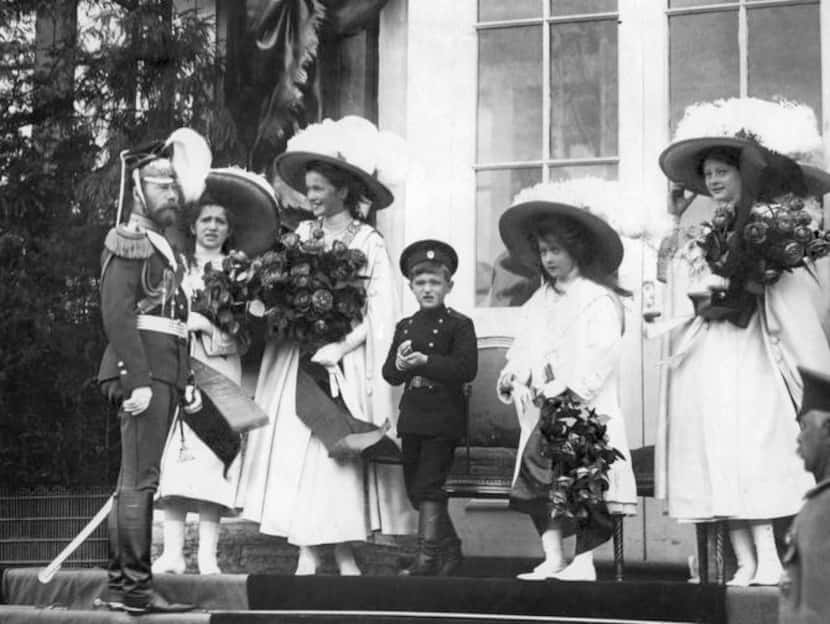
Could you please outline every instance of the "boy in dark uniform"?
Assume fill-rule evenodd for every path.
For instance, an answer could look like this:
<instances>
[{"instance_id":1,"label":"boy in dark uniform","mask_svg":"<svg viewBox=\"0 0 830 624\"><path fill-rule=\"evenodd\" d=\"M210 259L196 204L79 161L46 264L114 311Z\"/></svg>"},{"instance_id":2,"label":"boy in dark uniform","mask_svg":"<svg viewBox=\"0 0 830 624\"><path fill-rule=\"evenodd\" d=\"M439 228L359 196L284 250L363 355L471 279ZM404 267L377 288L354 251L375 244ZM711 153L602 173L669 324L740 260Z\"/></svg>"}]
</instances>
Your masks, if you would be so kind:
<instances>
[{"instance_id":1,"label":"boy in dark uniform","mask_svg":"<svg viewBox=\"0 0 830 624\"><path fill-rule=\"evenodd\" d=\"M408 495L414 507L419 510L419 548L413 565L401 574L420 575L451 575L461 562L461 544L447 510L447 496L443 488L453 462L455 446L465 431L465 409L464 384L473 380L477 371L477 340L471 319L445 306L444 301L453 284L451 278L457 267L457 254L448 244L434 240L422 240L409 245L401 255L400 266L420 307L419 311L397 324L393 342L383 368L383 376L392 385L405 384L397 429L402 441L403 468Z\"/></svg>"},{"instance_id":2,"label":"boy in dark uniform","mask_svg":"<svg viewBox=\"0 0 830 624\"><path fill-rule=\"evenodd\" d=\"M781 583L780 624L816 624L830 622L830 376L800 367L804 387L802 403L798 418L801 428L798 438L798 451L802 458L806 469L814 474L817 485L806 493L804 505L796 517L787 536L787 551L784 558L785 570Z\"/></svg>"},{"instance_id":3,"label":"boy in dark uniform","mask_svg":"<svg viewBox=\"0 0 830 624\"><path fill-rule=\"evenodd\" d=\"M132 210L127 223L120 223L108 233L102 258L101 307L104 329L109 341L97 376L103 392L119 409L122 454L118 482L109 519L110 561L107 594L102 601L109 607L135 613L184 611L193 607L168 603L153 591L151 567L153 500L158 484L161 454L176 407L181 403L189 413L200 409L201 396L188 382L191 373L187 330L188 300L180 285L184 267L162 232L174 223L181 201L176 172L171 161L163 152L164 144L155 144L124 155L124 175L129 171L132 188Z\"/></svg>"}]
</instances>

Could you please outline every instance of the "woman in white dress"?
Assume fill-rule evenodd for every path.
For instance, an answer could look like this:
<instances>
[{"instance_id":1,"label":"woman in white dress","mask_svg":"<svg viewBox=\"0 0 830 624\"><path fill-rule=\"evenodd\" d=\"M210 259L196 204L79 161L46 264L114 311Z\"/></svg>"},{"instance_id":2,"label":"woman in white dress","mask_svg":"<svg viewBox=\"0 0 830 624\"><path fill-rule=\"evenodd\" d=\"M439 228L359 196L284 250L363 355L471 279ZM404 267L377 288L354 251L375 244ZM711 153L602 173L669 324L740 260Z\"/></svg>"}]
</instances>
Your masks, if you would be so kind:
<instances>
[{"instance_id":1,"label":"woman in white dress","mask_svg":"<svg viewBox=\"0 0 830 624\"><path fill-rule=\"evenodd\" d=\"M697 317L675 340L666 401L667 414L665 444L666 495L670 515L684 523L728 520L730 540L739 566L729 585L776 585L782 570L774 538L772 519L796 514L812 481L795 452L794 440L799 432L795 417L802 386L795 364L802 363L824 371L830 364L830 355L819 309L825 260L787 273L757 294L739 290L727 279L713 274L695 238L684 243L674 260L672 277L678 301ZM683 187L710 196L716 205L735 212L737 218L756 209L756 200L769 200L786 192L806 193L803 176L796 163L764 148L757 140L766 134L750 118L737 116L726 102L722 119L742 119L740 129L758 130L753 142L725 134L728 122L699 137L684 138L684 124L703 131L692 107L678 129L681 137L661 154L661 166L668 177ZM761 117L796 134L797 126L772 110ZM683 197L682 188L675 198L675 213L682 214L693 197Z\"/></svg>"},{"instance_id":2,"label":"woman in white dress","mask_svg":"<svg viewBox=\"0 0 830 624\"><path fill-rule=\"evenodd\" d=\"M619 450L624 458L611 463L604 499L609 513L633 515L636 509L636 490L623 418L618 401L618 373L624 316L619 296L631 295L616 284L615 273L623 257L622 242L613 228L600 217L561 198L574 196L560 184L543 184L524 192L499 221L501 236L512 256L530 266L540 267L544 283L522 307L518 334L507 354L507 363L498 380L499 397L516 405L522 432L511 494L511 507L529 514L540 534L545 560L532 571L518 576L522 579L596 580L592 549L599 544L577 528L576 556L568 566L563 548L563 538L575 528L565 520L551 518L553 510L549 496L552 461L540 455L539 400L569 393L607 418L607 433L610 446ZM594 186L604 184L600 179L593 182Z\"/></svg>"},{"instance_id":3,"label":"woman in white dress","mask_svg":"<svg viewBox=\"0 0 830 624\"><path fill-rule=\"evenodd\" d=\"M164 510L164 552L153 564L153 573L184 573L186 566L183 552L186 514L195 511L199 517L197 565L200 574L220 574L216 556L220 516L233 514L241 460L238 454L241 440L222 420L214 424L207 443L184 421L176 419L168 437L161 464L160 485L156 506ZM233 169L214 169L207 177L207 189L198 204L188 211L184 224L185 239L182 244L188 264L182 285L190 297L204 288L203 275L207 265L219 271L231 245L252 255L264 251L273 239L276 228L276 201L266 182L244 171ZM203 315L191 309L187 322L191 333L191 356L239 384L241 379L241 356L247 345L217 327ZM200 412L195 418L205 418Z\"/></svg>"},{"instance_id":4,"label":"woman in white dress","mask_svg":"<svg viewBox=\"0 0 830 624\"><path fill-rule=\"evenodd\" d=\"M389 434L381 442L391 446L397 410L391 387L383 380L380 371L393 336L398 314L398 299L393 270L382 235L365 221L358 203L365 198L376 210L392 203L392 193L373 176L343 159L339 148L335 155L288 151L275 161L280 176L294 188L306 194L315 219L299 223L296 233L303 241L322 238L328 248L335 240L364 253L368 259L364 318L344 339L323 346L310 356L303 355L297 344L272 340L265 347L255 399L271 418L270 424L249 434L238 499L244 518L260 523L260 532L283 537L300 548L296 574L315 574L321 562L320 545L334 544L335 559L341 575L360 575L351 543L365 540L373 533L399 534L414 533L416 515L406 497L401 466L367 461L365 452L330 456L329 450L297 413L308 396L297 394L298 374L328 372L339 376L340 405L356 423L381 432L388 426ZM333 398L325 409L338 411Z\"/></svg>"}]
</instances>

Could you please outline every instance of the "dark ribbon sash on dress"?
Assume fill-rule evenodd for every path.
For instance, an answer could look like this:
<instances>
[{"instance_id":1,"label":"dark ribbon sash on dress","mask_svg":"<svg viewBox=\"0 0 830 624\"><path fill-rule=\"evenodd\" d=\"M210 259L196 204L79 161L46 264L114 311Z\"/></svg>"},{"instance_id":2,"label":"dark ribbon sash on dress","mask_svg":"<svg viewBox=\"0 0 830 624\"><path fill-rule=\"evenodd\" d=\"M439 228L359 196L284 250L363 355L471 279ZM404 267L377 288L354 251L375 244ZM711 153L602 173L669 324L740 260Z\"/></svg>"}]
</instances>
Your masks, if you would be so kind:
<instances>
[{"instance_id":1,"label":"dark ribbon sash on dress","mask_svg":"<svg viewBox=\"0 0 830 624\"><path fill-rule=\"evenodd\" d=\"M362 457L378 463L400 463L400 453L396 444L385 435L386 430L368 422L357 419L350 413L341 396L332 397L328 372L324 366L311 361L311 354L300 355L300 362L298 367L295 404L297 416L323 444L332 458L343 459Z\"/></svg>"}]
</instances>

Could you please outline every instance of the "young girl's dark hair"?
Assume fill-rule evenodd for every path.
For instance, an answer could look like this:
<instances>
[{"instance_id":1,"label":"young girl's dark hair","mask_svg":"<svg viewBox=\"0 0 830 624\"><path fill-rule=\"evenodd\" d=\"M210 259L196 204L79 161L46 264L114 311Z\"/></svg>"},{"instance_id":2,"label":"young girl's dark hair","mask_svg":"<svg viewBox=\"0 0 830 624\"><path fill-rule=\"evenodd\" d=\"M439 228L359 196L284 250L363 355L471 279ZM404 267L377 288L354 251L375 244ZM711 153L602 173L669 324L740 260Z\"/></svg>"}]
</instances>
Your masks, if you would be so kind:
<instances>
[{"instance_id":1,"label":"young girl's dark hair","mask_svg":"<svg viewBox=\"0 0 830 624\"><path fill-rule=\"evenodd\" d=\"M531 243L536 250L539 264L539 268L544 279L555 288L556 284L541 264L541 259L538 255L539 249L539 240L552 238L570 255L579 269L581 276L607 288L619 296L631 297L632 293L619 285L616 271L610 274L605 271L600 264L595 249L592 245L594 239L585 228L577 221L568 217L550 216L537 221L535 229L530 235Z\"/></svg>"},{"instance_id":2,"label":"young girl's dark hair","mask_svg":"<svg viewBox=\"0 0 830 624\"><path fill-rule=\"evenodd\" d=\"M740 149L724 146L717 146L704 151L699 157L697 168L697 173L703 177L703 167L706 160L710 159L725 163L740 170Z\"/></svg>"},{"instance_id":3,"label":"young girl's dark hair","mask_svg":"<svg viewBox=\"0 0 830 624\"><path fill-rule=\"evenodd\" d=\"M217 206L222 207L229 226L229 235L222 247L222 252L227 254L232 247L232 240L234 229L234 221L232 212L225 207L206 191L200 198L198 202L187 205L184 210L184 217L181 221L181 228L184 234L185 242L185 248L183 251L189 267L196 267L195 252L195 236L192 230L201 215L202 211L205 206Z\"/></svg>"},{"instance_id":4,"label":"young girl's dark hair","mask_svg":"<svg viewBox=\"0 0 830 624\"><path fill-rule=\"evenodd\" d=\"M361 199L368 196L366 187L358 178L341 168L323 161L311 161L306 166L306 172L315 172L325 177L337 190L345 188L347 191L344 203L353 218L369 223L373 225L375 211L371 210L365 218L361 213L359 206Z\"/></svg>"}]
</instances>

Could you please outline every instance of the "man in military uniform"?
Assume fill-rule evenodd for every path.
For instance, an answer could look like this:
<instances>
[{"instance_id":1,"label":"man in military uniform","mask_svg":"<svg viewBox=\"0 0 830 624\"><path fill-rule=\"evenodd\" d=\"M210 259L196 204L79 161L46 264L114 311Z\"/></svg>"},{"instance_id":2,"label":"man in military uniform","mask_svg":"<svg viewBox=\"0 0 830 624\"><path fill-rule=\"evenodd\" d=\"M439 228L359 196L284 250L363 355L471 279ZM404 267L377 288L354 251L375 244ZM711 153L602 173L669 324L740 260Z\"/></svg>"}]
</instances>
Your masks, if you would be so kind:
<instances>
[{"instance_id":1,"label":"man in military uniform","mask_svg":"<svg viewBox=\"0 0 830 624\"><path fill-rule=\"evenodd\" d=\"M464 435L466 408L464 385L475 377L477 370L477 340L471 319L445 306L444 301L453 284L451 278L457 267L457 254L448 244L434 240L422 240L408 246L401 255L400 266L420 307L414 315L403 319L397 324L393 342L383 368L383 376L392 385L405 384L397 429L402 441L403 469L408 496L414 507L419 510L419 548L413 565L401 574L420 575L450 575L461 563L461 544L447 510L447 495L443 488L453 461L457 441Z\"/></svg>"},{"instance_id":2,"label":"man in military uniform","mask_svg":"<svg viewBox=\"0 0 830 624\"><path fill-rule=\"evenodd\" d=\"M162 232L174 223L181 200L174 167L165 153L163 143L124 154L124 174L130 173L132 209L127 223L120 223L108 233L102 258L101 307L104 329L109 341L101 363L98 378L103 392L119 409L122 448L120 472L109 521L111 557L106 605L133 613L182 611L193 607L168 603L153 591L151 567L153 500L159 481L160 461L166 437L176 409L181 403L189 413L200 408L200 394L188 383L190 369L187 326L188 300L180 285L184 268Z\"/></svg>"},{"instance_id":3,"label":"man in military uniform","mask_svg":"<svg viewBox=\"0 0 830 624\"><path fill-rule=\"evenodd\" d=\"M802 458L806 469L814 474L817 484L805 496L804 505L796 517L787 536L787 551L784 558L785 570L781 583L780 624L817 624L830 622L830 537L830 376L806 369L799 368L804 384L802 404L798 417L801 429L798 439L798 451Z\"/></svg>"}]
</instances>

